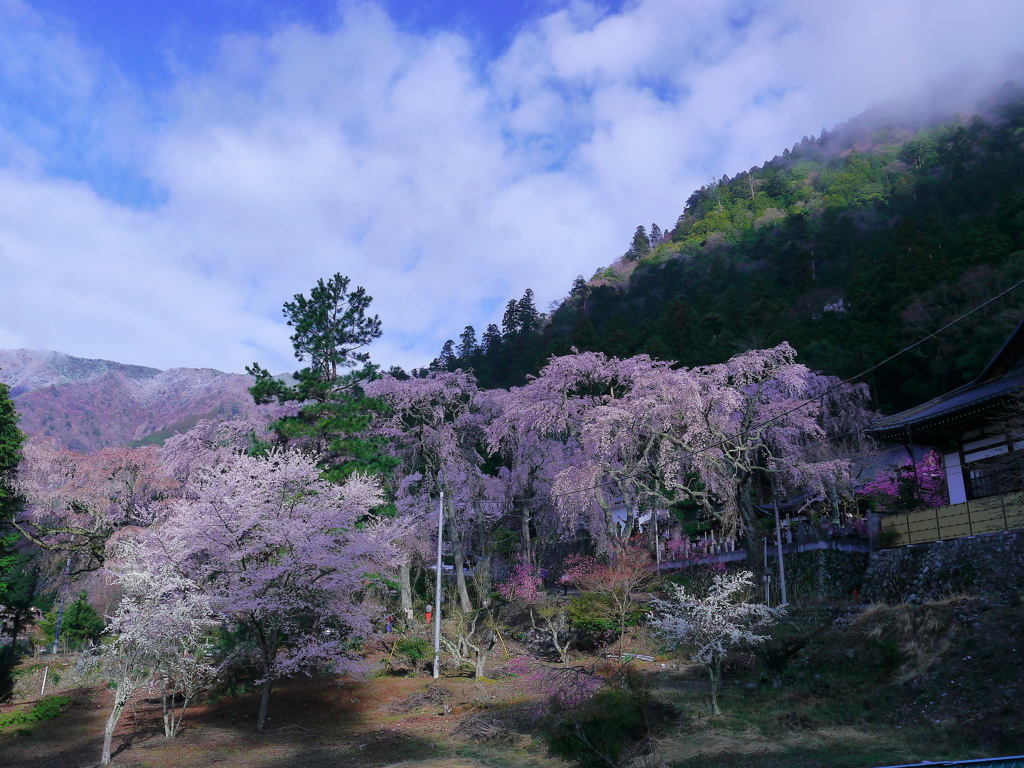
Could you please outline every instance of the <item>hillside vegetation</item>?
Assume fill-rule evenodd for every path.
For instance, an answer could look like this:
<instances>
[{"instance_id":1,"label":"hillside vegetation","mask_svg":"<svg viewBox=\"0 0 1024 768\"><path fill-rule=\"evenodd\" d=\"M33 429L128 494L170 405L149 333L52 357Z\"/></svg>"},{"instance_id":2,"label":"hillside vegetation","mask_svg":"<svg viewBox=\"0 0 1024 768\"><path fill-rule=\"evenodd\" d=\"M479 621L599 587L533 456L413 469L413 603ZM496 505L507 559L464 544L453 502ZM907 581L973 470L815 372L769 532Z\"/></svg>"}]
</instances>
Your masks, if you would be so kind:
<instances>
[{"instance_id":1,"label":"hillside vegetation","mask_svg":"<svg viewBox=\"0 0 1024 768\"><path fill-rule=\"evenodd\" d=\"M492 324L477 342L475 329L467 328L458 343L447 344L435 367L474 369L483 387L519 384L552 354L564 354L574 347L623 357L643 353L689 366L723 361L741 351L790 341L809 367L842 376L853 375L1024 277L1024 90L1009 83L970 113L931 119L901 117L894 108L876 108L817 137L806 137L763 166L721 178L692 193L672 230L639 227L626 254L588 280L578 278L567 298L546 319L537 313L530 291L519 301L510 301L501 328ZM961 384L976 374L1024 313L1024 292L1018 292L877 374L870 382L882 409L904 408Z\"/></svg>"}]
</instances>

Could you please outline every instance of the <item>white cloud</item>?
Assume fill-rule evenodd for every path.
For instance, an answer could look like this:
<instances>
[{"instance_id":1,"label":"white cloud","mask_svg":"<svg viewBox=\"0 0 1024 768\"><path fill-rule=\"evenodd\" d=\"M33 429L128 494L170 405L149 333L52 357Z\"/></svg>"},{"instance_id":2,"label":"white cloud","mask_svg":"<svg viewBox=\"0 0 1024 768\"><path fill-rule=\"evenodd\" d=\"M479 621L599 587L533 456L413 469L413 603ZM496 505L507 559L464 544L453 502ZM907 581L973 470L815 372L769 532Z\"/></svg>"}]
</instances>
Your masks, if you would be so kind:
<instances>
[{"instance_id":1,"label":"white cloud","mask_svg":"<svg viewBox=\"0 0 1024 768\"><path fill-rule=\"evenodd\" d=\"M501 318L493 309L532 286L541 307L565 293L577 273L588 275L623 252L638 222L670 228L690 192L711 178L759 164L803 136L860 112L872 101L904 94L934 77L982 77L1017 54L1023 11L1013 2L933 2L755 2L681 3L676 0L641 0L612 15L589 3L575 1L525 25L502 56L484 63L468 41L456 34L402 31L373 4L342 5L337 26L325 32L296 24L222 40L219 54L204 69L179 69L172 91L141 99L130 72L116 72L100 52L84 49L67 26L10 1L0 7L4 19L21 18L34 32L27 38L0 34L5 53L0 86L10 91L30 71L39 95L0 111L0 296L0 346L27 345L156 366L211 366L236 371L254 360L280 370L293 367L281 303L337 271L368 288L386 331L374 354L384 364L424 365L466 323L482 327ZM111 174L123 171L157 189L159 203L135 209L110 197ZM64 98L73 107L57 119L51 106Z\"/></svg>"}]
</instances>

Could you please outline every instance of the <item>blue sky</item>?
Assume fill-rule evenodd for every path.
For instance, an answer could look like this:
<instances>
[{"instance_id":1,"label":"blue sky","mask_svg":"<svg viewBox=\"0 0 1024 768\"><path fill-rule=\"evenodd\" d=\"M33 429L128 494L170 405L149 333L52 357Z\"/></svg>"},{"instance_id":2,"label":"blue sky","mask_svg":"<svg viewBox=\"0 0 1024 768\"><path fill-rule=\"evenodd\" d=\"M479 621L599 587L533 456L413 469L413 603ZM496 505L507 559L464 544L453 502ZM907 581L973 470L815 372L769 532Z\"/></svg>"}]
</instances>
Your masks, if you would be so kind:
<instances>
[{"instance_id":1,"label":"blue sky","mask_svg":"<svg viewBox=\"0 0 1024 768\"><path fill-rule=\"evenodd\" d=\"M1024 7L1015 0L834 0L639 0L610 3L544 0L478 2L187 0L0 0L0 348L39 348L159 367L214 367L238 372L254 360L278 371L294 369L280 304L337 271L373 294L386 333L372 351L378 363L423 366L465 326L498 322L504 302L533 287L542 308L564 296L577 273L588 276L623 253L637 224L671 227L690 193L706 181L760 164L793 143L864 110L875 101L977 91L1021 71Z\"/></svg>"}]
</instances>

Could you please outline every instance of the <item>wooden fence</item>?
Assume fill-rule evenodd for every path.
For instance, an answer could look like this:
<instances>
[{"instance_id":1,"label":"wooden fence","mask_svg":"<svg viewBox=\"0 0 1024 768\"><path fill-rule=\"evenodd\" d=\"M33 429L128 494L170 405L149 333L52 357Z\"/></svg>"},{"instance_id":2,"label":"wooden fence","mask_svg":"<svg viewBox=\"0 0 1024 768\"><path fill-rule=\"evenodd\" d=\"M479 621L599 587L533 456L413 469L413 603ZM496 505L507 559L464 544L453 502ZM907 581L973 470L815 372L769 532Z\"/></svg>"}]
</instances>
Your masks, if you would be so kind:
<instances>
[{"instance_id":1,"label":"wooden fence","mask_svg":"<svg viewBox=\"0 0 1024 768\"><path fill-rule=\"evenodd\" d=\"M964 536L998 532L1024 528L1024 493L1017 493L988 497L959 504L887 516L881 518L882 539L889 547L952 539ZM886 533L894 530L894 534Z\"/></svg>"}]
</instances>

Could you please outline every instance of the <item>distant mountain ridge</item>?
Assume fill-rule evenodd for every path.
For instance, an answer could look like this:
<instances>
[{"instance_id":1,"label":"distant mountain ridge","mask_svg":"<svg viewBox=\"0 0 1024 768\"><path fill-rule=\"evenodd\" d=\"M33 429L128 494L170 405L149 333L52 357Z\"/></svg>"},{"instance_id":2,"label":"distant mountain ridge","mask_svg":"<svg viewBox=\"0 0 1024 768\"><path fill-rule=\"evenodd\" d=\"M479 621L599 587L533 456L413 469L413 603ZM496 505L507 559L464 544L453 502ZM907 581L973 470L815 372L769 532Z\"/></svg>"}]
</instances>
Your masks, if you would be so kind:
<instances>
[{"instance_id":1,"label":"distant mountain ridge","mask_svg":"<svg viewBox=\"0 0 1024 768\"><path fill-rule=\"evenodd\" d=\"M224 417L241 414L271 413L269 406L255 406L247 390L253 380L248 376L209 369L176 368L164 370L104 360L80 358L58 352L22 350L0 350L0 380L10 386L12 398L21 417L20 428L28 434L49 436L75 450L86 451L141 442L159 441L177 431L184 431L201 418Z\"/></svg>"}]
</instances>

